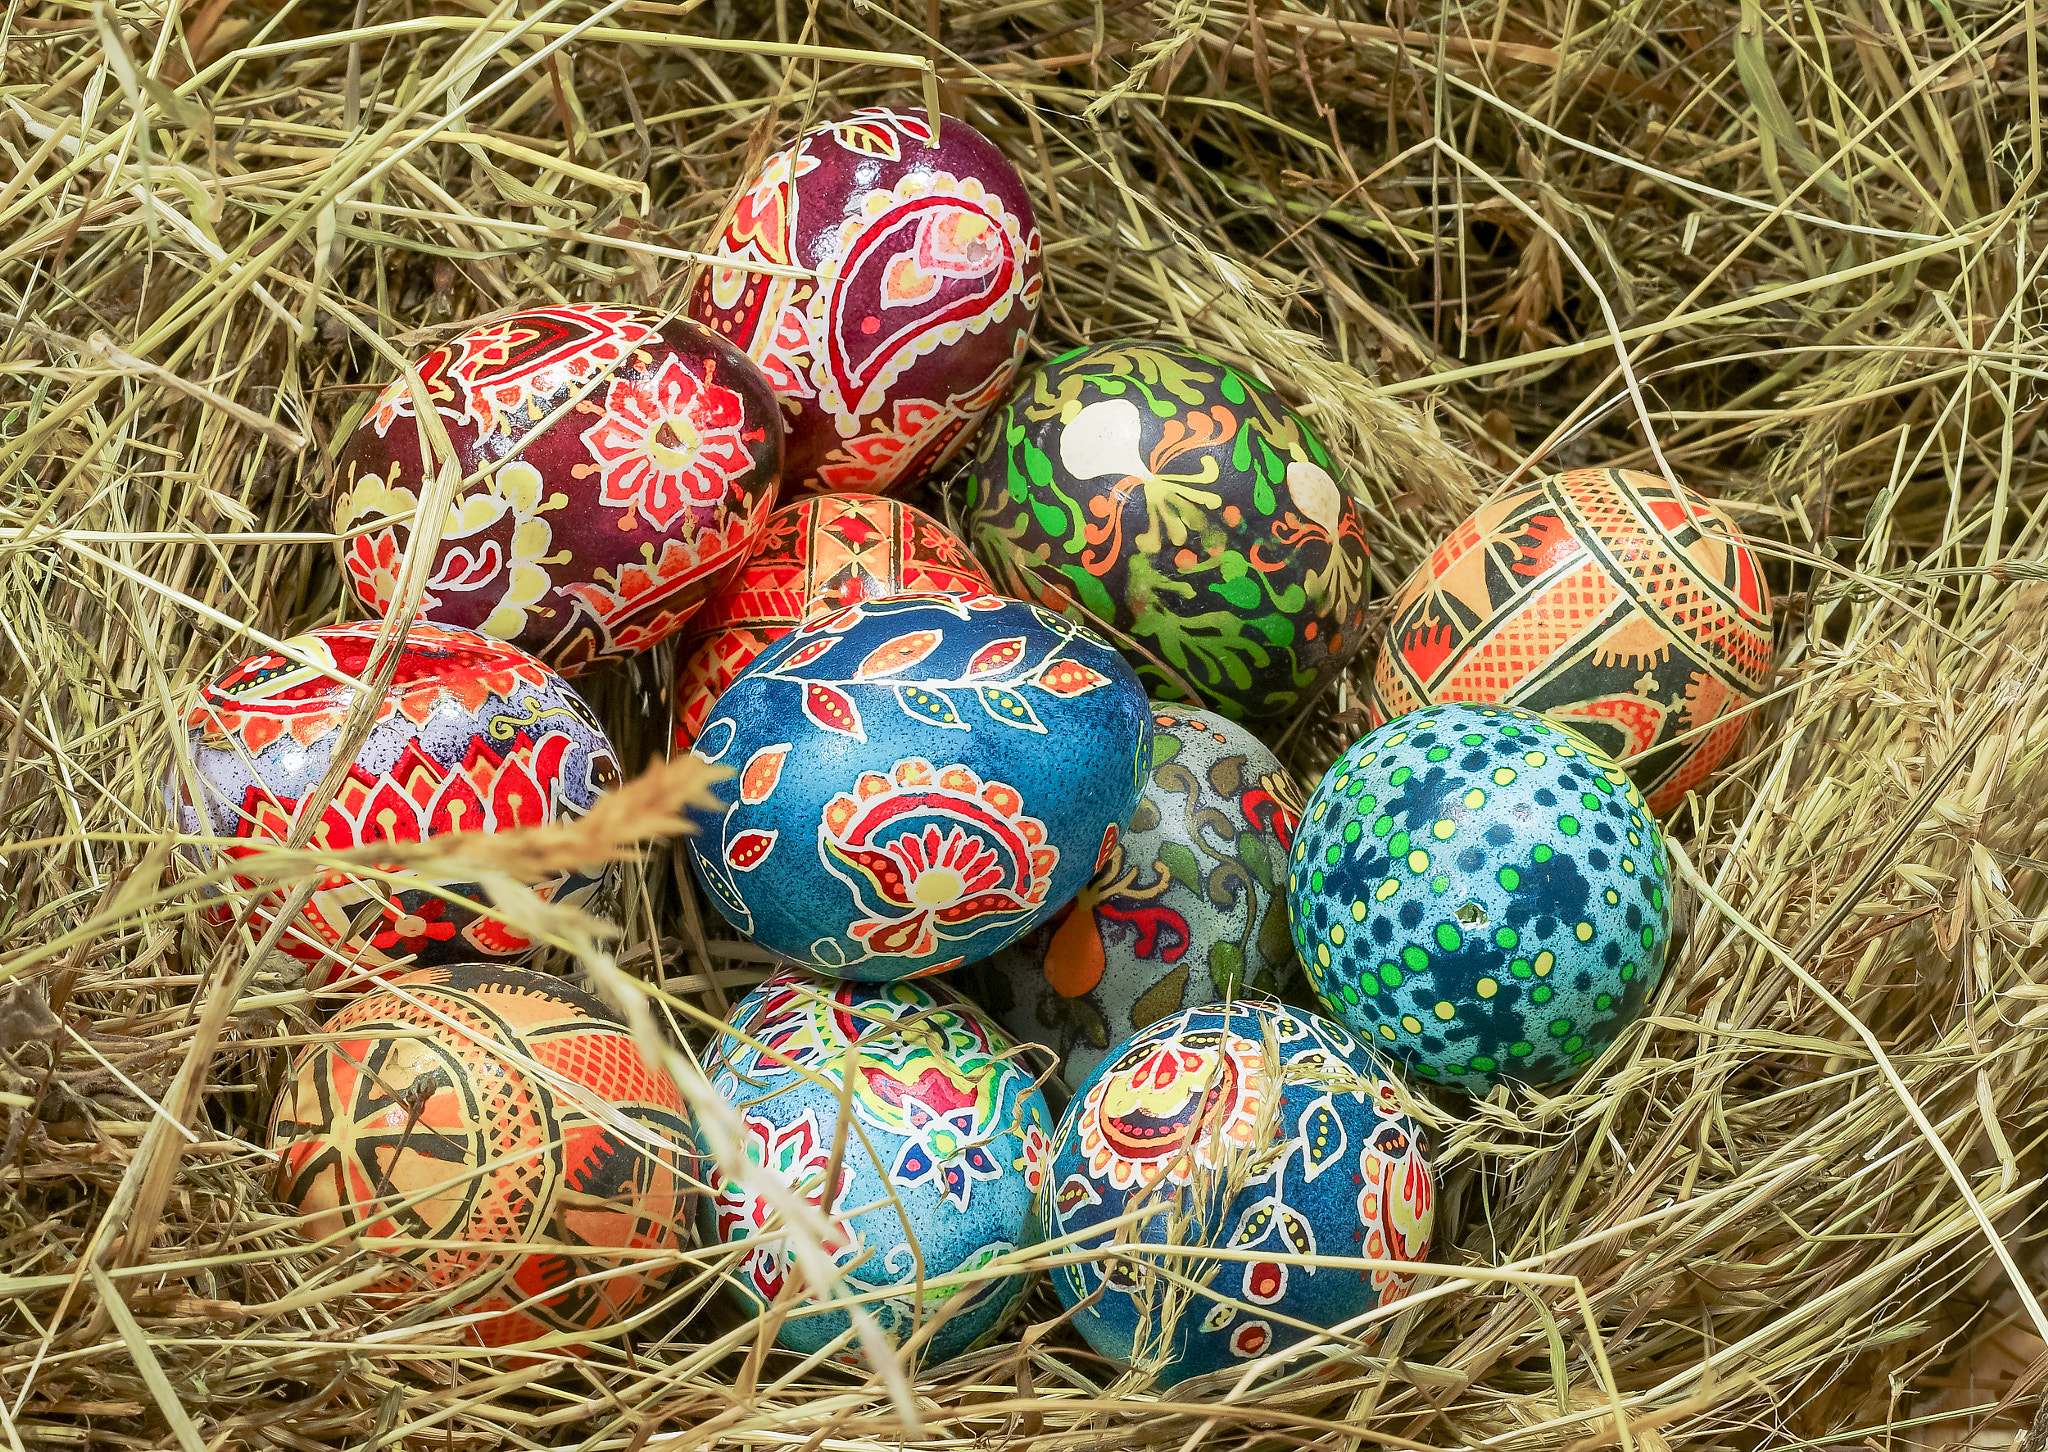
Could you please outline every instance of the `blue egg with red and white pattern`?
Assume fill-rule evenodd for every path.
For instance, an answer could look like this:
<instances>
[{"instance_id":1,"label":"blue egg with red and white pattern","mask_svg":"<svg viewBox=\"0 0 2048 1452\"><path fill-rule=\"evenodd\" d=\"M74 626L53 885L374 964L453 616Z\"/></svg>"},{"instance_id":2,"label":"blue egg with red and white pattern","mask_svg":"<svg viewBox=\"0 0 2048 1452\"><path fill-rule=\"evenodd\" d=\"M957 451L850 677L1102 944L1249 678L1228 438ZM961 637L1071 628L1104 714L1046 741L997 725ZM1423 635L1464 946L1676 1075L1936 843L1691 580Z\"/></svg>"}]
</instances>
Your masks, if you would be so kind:
<instances>
[{"instance_id":1,"label":"blue egg with red and white pattern","mask_svg":"<svg viewBox=\"0 0 2048 1452\"><path fill-rule=\"evenodd\" d=\"M1082 1334L1099 1353L1149 1373L1160 1387L1231 1368L1244 1370L1322 1330L1329 1349L1359 1351L1373 1341L1384 1318L1372 1315L1409 1294L1414 1276L1395 1267L1426 1259L1434 1221L1435 1183L1425 1131L1408 1115L1391 1071L1342 1025L1277 1003L1248 1002L1182 1010L1143 1029L1102 1062L1077 1092L1055 1134L1043 1238L1109 1254L1056 1267L1052 1283Z\"/></svg>"},{"instance_id":2,"label":"blue egg with red and white pattern","mask_svg":"<svg viewBox=\"0 0 2048 1452\"><path fill-rule=\"evenodd\" d=\"M1040 607L983 593L922 593L867 600L803 624L764 650L714 704L692 754L735 773L714 788L725 810L688 841L698 876L717 910L734 926L788 961L837 977L879 982L937 972L993 954L1053 915L1109 860L1137 805L1151 756L1152 724L1147 698L1123 658L1092 632Z\"/></svg>"}]
</instances>

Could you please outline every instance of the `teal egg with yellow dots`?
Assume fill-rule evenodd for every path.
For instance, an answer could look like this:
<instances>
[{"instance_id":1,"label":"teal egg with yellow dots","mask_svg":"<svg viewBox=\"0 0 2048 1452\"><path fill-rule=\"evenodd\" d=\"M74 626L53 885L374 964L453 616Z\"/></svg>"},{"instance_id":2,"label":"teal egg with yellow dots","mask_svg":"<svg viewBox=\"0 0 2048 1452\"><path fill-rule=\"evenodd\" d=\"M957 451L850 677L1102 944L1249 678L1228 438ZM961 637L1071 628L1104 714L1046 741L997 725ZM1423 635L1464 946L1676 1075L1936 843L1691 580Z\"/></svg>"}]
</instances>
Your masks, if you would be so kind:
<instances>
[{"instance_id":1,"label":"teal egg with yellow dots","mask_svg":"<svg viewBox=\"0 0 2048 1452\"><path fill-rule=\"evenodd\" d=\"M1362 738L1330 767L1304 807L1290 862L1289 897L1296 947L1312 988L1337 1017L1429 1082L1482 1093L1498 1083L1550 1084L1573 1078L1641 1014L1663 970L1670 929L1669 863L1660 829L1624 770L1588 738L1540 715L1514 707L1458 704L1426 708L1396 718Z\"/></svg>"}]
</instances>

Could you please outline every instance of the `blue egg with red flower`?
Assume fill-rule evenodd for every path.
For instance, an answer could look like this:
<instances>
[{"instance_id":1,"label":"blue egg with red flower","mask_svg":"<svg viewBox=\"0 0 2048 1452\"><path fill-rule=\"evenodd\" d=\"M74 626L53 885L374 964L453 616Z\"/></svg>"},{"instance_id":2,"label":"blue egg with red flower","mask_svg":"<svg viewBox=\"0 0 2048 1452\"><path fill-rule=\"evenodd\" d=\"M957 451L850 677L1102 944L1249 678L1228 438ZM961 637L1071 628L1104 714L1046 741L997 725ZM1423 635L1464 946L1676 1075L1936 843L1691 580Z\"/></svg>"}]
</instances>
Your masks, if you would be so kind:
<instances>
[{"instance_id":1,"label":"blue egg with red flower","mask_svg":"<svg viewBox=\"0 0 2048 1452\"><path fill-rule=\"evenodd\" d=\"M725 808L689 845L697 873L715 907L730 923L785 959L833 976L881 982L941 971L986 957L1030 931L1069 901L1111 856L1136 807L1150 757L1153 724L1144 694L1123 658L1092 632L1041 607L979 593L906 594L860 602L800 626L762 652L717 700L692 752L735 773L715 788Z\"/></svg>"}]
</instances>

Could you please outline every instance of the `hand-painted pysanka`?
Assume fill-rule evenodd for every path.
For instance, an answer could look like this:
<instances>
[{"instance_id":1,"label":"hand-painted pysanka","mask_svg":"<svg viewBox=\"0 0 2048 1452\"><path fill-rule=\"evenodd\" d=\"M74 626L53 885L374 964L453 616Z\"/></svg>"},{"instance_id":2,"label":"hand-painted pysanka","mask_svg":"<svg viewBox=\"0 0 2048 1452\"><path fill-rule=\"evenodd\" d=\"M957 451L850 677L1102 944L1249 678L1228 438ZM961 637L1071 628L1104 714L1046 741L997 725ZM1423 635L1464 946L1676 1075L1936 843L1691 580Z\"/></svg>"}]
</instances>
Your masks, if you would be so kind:
<instances>
[{"instance_id":1,"label":"hand-painted pysanka","mask_svg":"<svg viewBox=\"0 0 2048 1452\"><path fill-rule=\"evenodd\" d=\"M273 1110L268 1145L279 1154L277 1194L305 1217L309 1237L350 1231L360 1247L384 1251L393 1276L368 1292L399 1307L423 1306L445 1292L457 1292L445 1316L481 1315L468 1334L493 1349L561 1336L545 1350L571 1351L593 1332L617 1332L676 1275L691 1208L692 1151L687 1111L676 1085L639 1053L625 1024L599 999L559 979L528 969L464 963L408 974L385 989L353 999L327 1024L330 1038L302 1053Z\"/></svg>"},{"instance_id":2,"label":"hand-painted pysanka","mask_svg":"<svg viewBox=\"0 0 2048 1452\"><path fill-rule=\"evenodd\" d=\"M1136 642L1131 661L1155 698L1182 700L1176 675L1214 711L1252 722L1282 719L1304 706L1361 647L1370 562L1361 513L1340 482L1337 466L1305 421L1270 391L1224 363L1169 343L1119 340L1069 352L1030 372L982 434L965 489L970 540L1003 589L1082 619L1097 618Z\"/></svg>"},{"instance_id":3,"label":"hand-painted pysanka","mask_svg":"<svg viewBox=\"0 0 2048 1452\"><path fill-rule=\"evenodd\" d=\"M580 815L620 779L616 752L584 702L563 679L520 649L472 632L417 625L410 632L372 729L307 842L315 850L339 851L463 831L508 831ZM290 838L302 802L328 771L380 627L366 622L323 627L285 642L296 658L268 650L249 658L201 690L187 717L189 763L203 796L203 814L194 811L181 770L166 785L180 808L182 830L245 842L224 849L231 860ZM343 981L357 988L401 965L423 966L483 959L518 961L536 950L529 938L485 914L485 894L476 884L356 875L331 870L280 940L281 949L306 965L308 987ZM568 905L586 905L600 886L592 877L572 872L536 888L544 898ZM238 886L259 895L250 920L259 936L287 893L237 878ZM219 927L233 921L234 910L222 898L208 916Z\"/></svg>"},{"instance_id":4,"label":"hand-painted pysanka","mask_svg":"<svg viewBox=\"0 0 2048 1452\"><path fill-rule=\"evenodd\" d=\"M984 594L906 594L863 602L808 621L762 652L722 696L692 751L735 772L713 788L727 806L688 846L711 901L729 922L784 958L833 975L875 982L936 972L984 957L1022 936L1073 897L1112 853L1136 806L1149 761L1151 726L1147 701L1123 659L1090 632L1041 608Z\"/></svg>"},{"instance_id":5,"label":"hand-painted pysanka","mask_svg":"<svg viewBox=\"0 0 2048 1452\"><path fill-rule=\"evenodd\" d=\"M902 492L951 459L1015 376L1040 299L1039 235L1025 188L1001 150L965 122L943 115L936 147L925 113L869 107L815 128L771 156L747 185L715 249L719 256L816 271L815 280L714 265L704 272L688 312L743 348L767 376L781 401L788 427L786 474L790 489Z\"/></svg>"},{"instance_id":6,"label":"hand-painted pysanka","mask_svg":"<svg viewBox=\"0 0 2048 1452\"><path fill-rule=\"evenodd\" d=\"M1082 1335L1103 1355L1151 1372L1160 1386L1247 1363L1303 1341L1307 1327L1331 1330L1408 1295L1414 1277L1386 1264L1426 1260L1435 1213L1435 1186L1425 1132L1406 1112L1387 1070L1342 1026L1301 1010L1249 1004L1184 1010L1143 1029L1100 1065L1078 1091L1058 1127L1043 1215L1047 1240L1071 1236L1074 1251L1129 1245L1111 1258L1060 1266L1051 1277ZM1372 1341L1377 1325L1351 1326L1334 1343L1341 1349ZM1147 1206L1157 1212L1140 1225L1096 1228ZM1344 1257L1382 1263L1347 1271Z\"/></svg>"},{"instance_id":7,"label":"hand-painted pysanka","mask_svg":"<svg viewBox=\"0 0 2048 1452\"><path fill-rule=\"evenodd\" d=\"M700 1211L705 1243L755 1247L728 1272L728 1283L750 1315L776 1300L798 1265L785 1237L774 1209L757 1185L764 1175L801 1194L827 1222L822 1251L845 1274L842 1294L893 1293L864 1303L892 1347L915 1339L925 1362L940 1362L990 1340L1017 1308L1026 1280L1021 1274L958 1281L1032 1241L1033 1205L1046 1177L1052 1125L1046 1102L1009 1042L980 1011L938 984L833 982L786 970L759 986L736 1007L709 1064L712 1087L733 1106L749 1175L706 1172L713 1190ZM844 1312L809 1312L827 1298L812 1295L781 1323L776 1339L787 1349L810 1354L832 1341L851 1324ZM838 1129L842 1101L853 1111L840 1151ZM836 1155L837 1183L825 1184Z\"/></svg>"},{"instance_id":8,"label":"hand-painted pysanka","mask_svg":"<svg viewBox=\"0 0 2048 1452\"><path fill-rule=\"evenodd\" d=\"M1298 969L1287 916L1286 867L1301 804L1299 790L1285 767L1250 732L1211 713L1154 701L1152 771L1136 812L1103 869L1054 920L969 971L968 990L1015 1037L1054 1048L1067 1087L1077 1087L1129 1035L1179 1010L1256 992L1278 994L1292 982Z\"/></svg>"},{"instance_id":9,"label":"hand-painted pysanka","mask_svg":"<svg viewBox=\"0 0 2048 1452\"><path fill-rule=\"evenodd\" d=\"M1412 712L1370 732L1332 765L1305 805L1290 866L1289 893L1297 947L1311 985L1333 1012L1425 1080L1482 1093L1499 1082L1551 1083L1573 1078L1641 1014L1665 966L1670 914L1668 866L1661 831L1626 773L1584 735L1521 708L1448 705Z\"/></svg>"},{"instance_id":10,"label":"hand-painted pysanka","mask_svg":"<svg viewBox=\"0 0 2048 1452\"><path fill-rule=\"evenodd\" d=\"M765 647L785 635L813 611L831 612L857 601L906 592L985 592L991 584L964 544L937 519L899 501L849 492L807 498L777 510L769 519L758 547L734 581L710 599L690 623L682 645L674 703L677 749L687 749L701 729L716 698Z\"/></svg>"},{"instance_id":11,"label":"hand-painted pysanka","mask_svg":"<svg viewBox=\"0 0 2048 1452\"><path fill-rule=\"evenodd\" d=\"M415 365L427 398L444 424L463 475L482 474L459 493L443 524L420 618L512 641L569 675L644 650L681 628L705 597L731 578L755 544L776 497L782 457L782 430L769 384L741 351L693 322L622 304L567 304L534 308L471 328L430 352ZM427 460L412 391L402 377L379 393L343 455L333 524L345 532L416 509L426 486ZM354 535L343 560L355 594L379 615L392 604L412 525L405 520Z\"/></svg>"},{"instance_id":12,"label":"hand-painted pysanka","mask_svg":"<svg viewBox=\"0 0 2048 1452\"><path fill-rule=\"evenodd\" d=\"M1424 705L1454 702L1503 703L1540 711L1579 730L1628 768L1655 813L1667 813L1729 756L1745 727L1748 705L1765 693L1772 666L1771 609L1758 561L1742 536L1715 505L1693 492L1641 472L1606 468L1577 470L1512 488L1487 503L1457 527L1405 584L1395 601L1372 679L1369 707L1373 726Z\"/></svg>"}]
</instances>

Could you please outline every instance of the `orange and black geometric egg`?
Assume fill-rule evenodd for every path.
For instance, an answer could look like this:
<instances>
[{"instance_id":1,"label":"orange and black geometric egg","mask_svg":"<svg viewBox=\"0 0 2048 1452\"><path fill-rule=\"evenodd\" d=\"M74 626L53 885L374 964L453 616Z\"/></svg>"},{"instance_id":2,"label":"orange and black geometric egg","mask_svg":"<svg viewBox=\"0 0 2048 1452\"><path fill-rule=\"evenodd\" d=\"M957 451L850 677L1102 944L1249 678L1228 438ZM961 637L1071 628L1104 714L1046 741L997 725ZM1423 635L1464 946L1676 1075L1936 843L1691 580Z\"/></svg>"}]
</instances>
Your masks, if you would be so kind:
<instances>
[{"instance_id":1,"label":"orange and black geometric egg","mask_svg":"<svg viewBox=\"0 0 2048 1452\"><path fill-rule=\"evenodd\" d=\"M1334 1328L1406 1297L1414 1276L1386 1264L1426 1261L1435 1214L1435 1185L1425 1133L1404 1111L1390 1071L1343 1026L1300 1010L1250 1002L1177 1012L1139 1032L1097 1068L1072 1101L1054 1138L1052 1170L1043 1214L1046 1236L1081 1252L1129 1244L1131 1249L1055 1268L1052 1283L1095 1350L1153 1375L1159 1386L1250 1363L1304 1340L1305 1327ZM1335 1348L1362 1348L1377 1336L1378 1321L1333 1337ZM1156 1206L1141 1234L1120 1218ZM1352 1257L1379 1264L1347 1271L1341 1260Z\"/></svg>"},{"instance_id":2,"label":"orange and black geometric egg","mask_svg":"<svg viewBox=\"0 0 2048 1452\"><path fill-rule=\"evenodd\" d=\"M351 533L344 562L351 585L368 612L381 615L394 603L415 513L440 462L429 437L444 431L465 482L445 516L425 591L422 619L514 642L568 676L641 651L681 629L702 601L731 578L753 547L776 500L784 446L781 420L768 382L740 349L696 323L626 305L568 304L534 308L472 327L417 360L420 396L402 376L378 393L343 454L334 528ZM422 397L438 420L435 428L421 428Z\"/></svg>"},{"instance_id":3,"label":"orange and black geometric egg","mask_svg":"<svg viewBox=\"0 0 2048 1452\"><path fill-rule=\"evenodd\" d=\"M1626 768L1654 813L1664 814L1705 783L1734 750L1771 676L1773 644L1770 601L1759 561L1748 542L1713 501L1658 477L1618 468L1591 468L1526 483L1491 499L1455 529L1400 589L1372 677L1369 712L1373 727L1423 706L1462 703L1511 705L1538 711L1584 734Z\"/></svg>"},{"instance_id":4,"label":"orange and black geometric egg","mask_svg":"<svg viewBox=\"0 0 2048 1452\"><path fill-rule=\"evenodd\" d=\"M854 492L836 492L787 504L770 515L760 543L736 579L712 597L690 622L680 642L674 704L676 749L687 750L703 727L716 699L761 651L815 613L831 613L862 600L909 592L986 592L991 583L964 543L935 518L898 500Z\"/></svg>"},{"instance_id":5,"label":"orange and black geometric egg","mask_svg":"<svg viewBox=\"0 0 2048 1452\"><path fill-rule=\"evenodd\" d=\"M386 1257L392 1274L375 1291L396 1311L453 1294L440 1316L471 1318L467 1334L484 1347L565 1353L603 1333L626 1331L675 1277L692 1207L686 1107L673 1080L642 1057L624 1023L600 1000L568 983L533 970L467 963L415 973L347 1004L328 1025L332 1038L302 1053L273 1111L268 1144L280 1155L276 1193L302 1215L308 1238L344 1233L357 1245Z\"/></svg>"}]
</instances>

